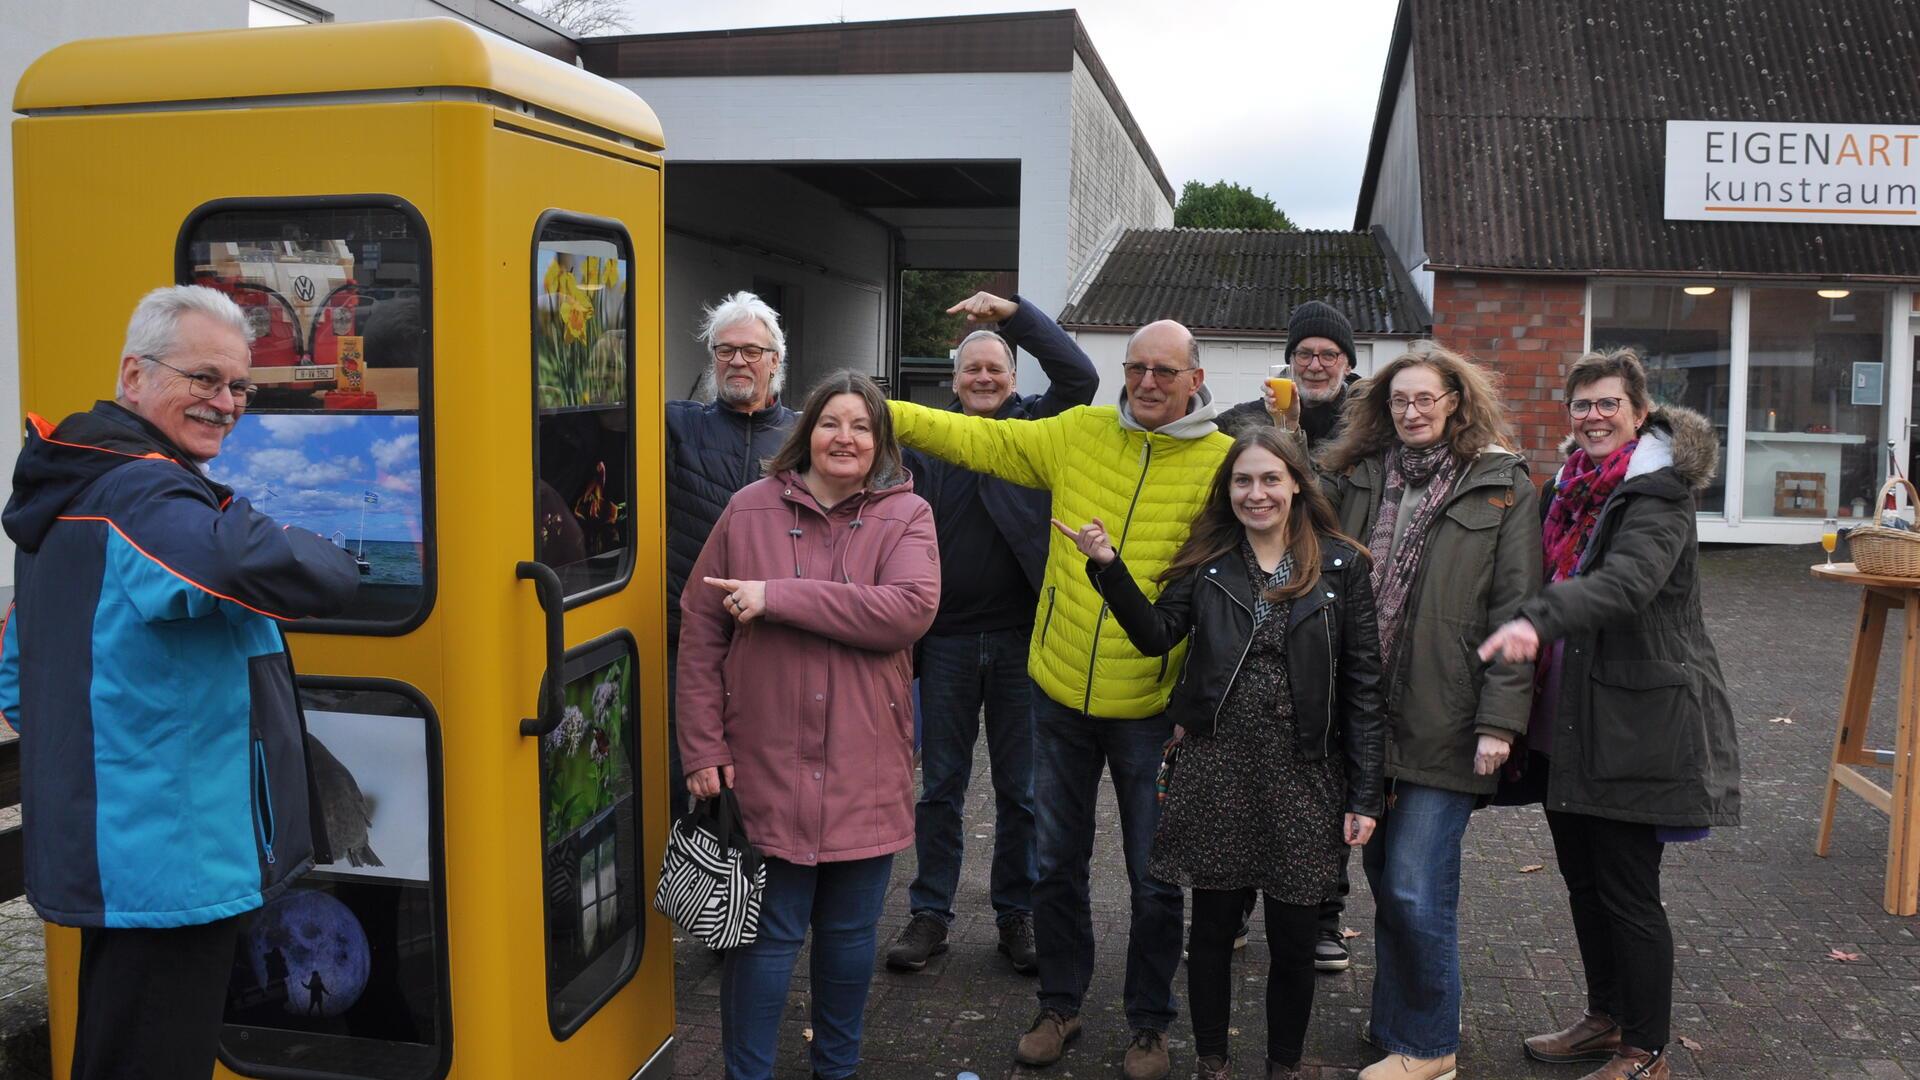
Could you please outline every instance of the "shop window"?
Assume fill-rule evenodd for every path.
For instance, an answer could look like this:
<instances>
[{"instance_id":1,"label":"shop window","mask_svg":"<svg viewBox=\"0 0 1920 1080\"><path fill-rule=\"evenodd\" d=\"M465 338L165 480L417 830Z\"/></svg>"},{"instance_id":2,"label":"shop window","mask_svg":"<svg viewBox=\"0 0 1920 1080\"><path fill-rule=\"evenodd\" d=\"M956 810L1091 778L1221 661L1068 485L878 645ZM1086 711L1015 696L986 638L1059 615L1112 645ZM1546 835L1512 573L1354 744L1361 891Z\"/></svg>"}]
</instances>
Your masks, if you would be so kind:
<instances>
[{"instance_id":1,"label":"shop window","mask_svg":"<svg viewBox=\"0 0 1920 1080\"><path fill-rule=\"evenodd\" d=\"M631 242L620 227L550 214L536 229L532 286L536 469L534 508L536 558L556 570L570 600L583 600L618 588L630 575L633 558L633 341L629 330L632 284Z\"/></svg>"},{"instance_id":2,"label":"shop window","mask_svg":"<svg viewBox=\"0 0 1920 1080\"><path fill-rule=\"evenodd\" d=\"M352 607L336 618L302 621L300 630L402 633L424 620L432 601L431 473L423 467L429 451L430 305L428 238L423 220L399 200L324 198L298 201L230 200L200 208L182 230L177 257L178 280L217 288L238 302L249 324L252 378L262 389L209 466L209 474L275 520L326 536L353 555L362 578Z\"/></svg>"},{"instance_id":3,"label":"shop window","mask_svg":"<svg viewBox=\"0 0 1920 1080\"><path fill-rule=\"evenodd\" d=\"M1732 376L1732 291L1721 287L1703 295L1688 294L1681 286L1595 282L1592 287L1591 339L1594 350L1630 346L1640 353L1647 369L1650 394L1656 402L1680 405L1707 416L1716 429L1721 448L1720 462L1711 486L1699 495L1698 508L1703 514L1725 514L1725 469Z\"/></svg>"},{"instance_id":4,"label":"shop window","mask_svg":"<svg viewBox=\"0 0 1920 1080\"><path fill-rule=\"evenodd\" d=\"M422 698L404 685L367 680L301 679L300 693L307 724L311 777L331 844L330 856L248 918L236 951L224 1016L220 1056L234 1071L252 1075L367 1077L373 1080L427 1080L444 1075L450 1060L448 979L442 863L441 769L437 723Z\"/></svg>"},{"instance_id":5,"label":"shop window","mask_svg":"<svg viewBox=\"0 0 1920 1080\"><path fill-rule=\"evenodd\" d=\"M565 665L562 722L540 741L540 768L549 1022L557 1037L567 1037L631 977L640 956L643 926L637 814L637 665L632 637L622 633L578 649Z\"/></svg>"},{"instance_id":6,"label":"shop window","mask_svg":"<svg viewBox=\"0 0 1920 1080\"><path fill-rule=\"evenodd\" d=\"M1819 520L1825 518L1860 518L1870 512L1882 475L1886 294L1880 291L1837 288L1817 291L1810 287L1753 288L1749 326L1744 517Z\"/></svg>"}]
</instances>

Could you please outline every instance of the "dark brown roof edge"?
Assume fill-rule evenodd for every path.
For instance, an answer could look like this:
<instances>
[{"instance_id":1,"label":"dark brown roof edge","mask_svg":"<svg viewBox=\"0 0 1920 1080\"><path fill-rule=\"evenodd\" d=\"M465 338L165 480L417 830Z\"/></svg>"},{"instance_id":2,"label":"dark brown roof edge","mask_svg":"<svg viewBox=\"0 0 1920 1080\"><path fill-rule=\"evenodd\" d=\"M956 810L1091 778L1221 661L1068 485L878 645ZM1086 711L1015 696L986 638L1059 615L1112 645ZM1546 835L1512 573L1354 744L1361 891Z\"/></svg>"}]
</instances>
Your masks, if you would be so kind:
<instances>
[{"instance_id":1,"label":"dark brown roof edge","mask_svg":"<svg viewBox=\"0 0 1920 1080\"><path fill-rule=\"evenodd\" d=\"M606 35L582 39L584 43L613 45L635 42L657 42L818 32L824 30L854 30L952 25L969 23L1047 20L1076 15L1075 8L1048 10L913 18L796 24L762 27L749 27L643 34Z\"/></svg>"},{"instance_id":2,"label":"dark brown roof edge","mask_svg":"<svg viewBox=\"0 0 1920 1080\"><path fill-rule=\"evenodd\" d=\"M1410 56L1411 36L1411 7L1413 0L1400 0L1397 10L1373 125L1356 208L1354 231L1365 231L1372 224L1369 220L1372 200L1374 195L1400 85Z\"/></svg>"},{"instance_id":3,"label":"dark brown roof edge","mask_svg":"<svg viewBox=\"0 0 1920 1080\"><path fill-rule=\"evenodd\" d=\"M1429 261L1428 270L1501 276L1579 277L1588 278L1669 278L1679 280L1737 279L1794 282L1852 282L1886 284L1920 284L1920 277L1865 273L1804 273L1707 269L1690 270L1595 268L1591 269L1539 268L1520 266L1485 266L1436 263Z\"/></svg>"},{"instance_id":4,"label":"dark brown roof edge","mask_svg":"<svg viewBox=\"0 0 1920 1080\"><path fill-rule=\"evenodd\" d=\"M1096 50L1089 35L1075 10L1067 9L1073 19L1075 32L1075 49L1084 63L1155 179L1170 207L1177 206L1177 197L1156 156L1136 122L1118 88Z\"/></svg>"}]
</instances>

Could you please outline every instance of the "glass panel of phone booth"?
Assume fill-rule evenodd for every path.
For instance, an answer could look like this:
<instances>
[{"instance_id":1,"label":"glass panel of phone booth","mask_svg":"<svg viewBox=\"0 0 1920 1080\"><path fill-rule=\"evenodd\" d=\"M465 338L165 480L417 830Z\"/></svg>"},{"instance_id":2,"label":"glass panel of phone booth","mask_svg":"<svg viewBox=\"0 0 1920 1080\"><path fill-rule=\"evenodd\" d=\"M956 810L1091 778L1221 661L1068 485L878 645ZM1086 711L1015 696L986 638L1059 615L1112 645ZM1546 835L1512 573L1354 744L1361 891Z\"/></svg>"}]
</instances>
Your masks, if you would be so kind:
<instances>
[{"instance_id":1,"label":"glass panel of phone booth","mask_svg":"<svg viewBox=\"0 0 1920 1080\"><path fill-rule=\"evenodd\" d=\"M237 949L225 1012L221 1055L236 1071L355 1076L379 1080L412 1080L443 1074L449 1049L441 835L439 736L431 710L410 690L348 680L302 679L301 698L307 722L311 778L332 847L332 860L316 866L249 919Z\"/></svg>"},{"instance_id":2,"label":"glass panel of phone booth","mask_svg":"<svg viewBox=\"0 0 1920 1080\"><path fill-rule=\"evenodd\" d=\"M631 240L614 224L549 213L536 227L531 276L535 467L533 502L535 558L557 571L569 608L621 591L633 571L634 415ZM540 745L540 763L547 983L550 1027L565 1039L631 977L639 958L643 926L638 866L637 775L638 661L632 637L622 632L576 649L565 661L562 720Z\"/></svg>"},{"instance_id":3,"label":"glass panel of phone booth","mask_svg":"<svg viewBox=\"0 0 1920 1080\"><path fill-rule=\"evenodd\" d=\"M631 976L639 957L642 929L641 876L638 872L637 769L638 668L632 637L621 633L584 647L567 660L563 678L564 710L561 724L541 741L540 760L549 1019L557 1035L570 1033Z\"/></svg>"},{"instance_id":4,"label":"glass panel of phone booth","mask_svg":"<svg viewBox=\"0 0 1920 1080\"><path fill-rule=\"evenodd\" d=\"M616 228L550 216L540 225L533 265L533 351L536 422L535 558L556 570L570 603L619 588L632 570L633 426L632 341L628 332L632 263L628 236Z\"/></svg>"},{"instance_id":5,"label":"glass panel of phone booth","mask_svg":"<svg viewBox=\"0 0 1920 1080\"><path fill-rule=\"evenodd\" d=\"M421 218L406 204L370 205L329 198L306 200L230 200L204 208L189 220L180 238L178 280L218 288L237 302L248 320L252 379L262 388L209 467L209 474L277 521L318 532L353 553L363 578L354 602L340 617L302 622L302 632L402 633L424 620L432 601L431 506L422 461L429 435L422 403L429 380L428 238Z\"/></svg>"}]
</instances>

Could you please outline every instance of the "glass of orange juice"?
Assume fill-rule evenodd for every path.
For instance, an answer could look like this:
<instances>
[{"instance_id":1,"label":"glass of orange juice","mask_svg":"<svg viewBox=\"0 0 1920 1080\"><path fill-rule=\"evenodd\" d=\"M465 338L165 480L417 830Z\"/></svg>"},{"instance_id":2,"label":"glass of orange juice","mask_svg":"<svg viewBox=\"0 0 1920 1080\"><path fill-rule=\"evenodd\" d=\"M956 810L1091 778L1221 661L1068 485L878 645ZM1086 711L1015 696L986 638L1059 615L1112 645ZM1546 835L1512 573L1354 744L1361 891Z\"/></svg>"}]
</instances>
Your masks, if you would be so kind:
<instances>
[{"instance_id":1,"label":"glass of orange juice","mask_svg":"<svg viewBox=\"0 0 1920 1080\"><path fill-rule=\"evenodd\" d=\"M1269 376L1266 381L1274 396L1274 409L1277 415L1285 415L1292 407L1295 388L1292 380L1289 376L1290 368L1284 364L1277 364L1269 366Z\"/></svg>"},{"instance_id":2,"label":"glass of orange juice","mask_svg":"<svg viewBox=\"0 0 1920 1080\"><path fill-rule=\"evenodd\" d=\"M1835 566L1832 557L1837 546L1838 536L1838 519L1828 518L1823 521L1823 530L1821 538L1821 544L1828 556L1824 567L1830 569Z\"/></svg>"}]
</instances>

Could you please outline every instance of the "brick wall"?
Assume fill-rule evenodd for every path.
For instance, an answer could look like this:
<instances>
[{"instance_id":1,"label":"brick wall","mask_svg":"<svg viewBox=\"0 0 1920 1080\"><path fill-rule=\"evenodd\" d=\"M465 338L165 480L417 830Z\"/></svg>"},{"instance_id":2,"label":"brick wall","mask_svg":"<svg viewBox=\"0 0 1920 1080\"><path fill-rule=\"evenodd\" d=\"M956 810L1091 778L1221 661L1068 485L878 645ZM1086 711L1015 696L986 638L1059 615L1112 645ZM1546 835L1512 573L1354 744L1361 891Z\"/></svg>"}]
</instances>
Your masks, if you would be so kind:
<instances>
[{"instance_id":1,"label":"brick wall","mask_svg":"<svg viewBox=\"0 0 1920 1080\"><path fill-rule=\"evenodd\" d=\"M1477 360L1496 372L1509 421L1530 460L1537 483L1550 478L1563 460L1557 449L1570 429L1564 407L1563 381L1567 367L1581 355L1585 337L1584 278L1503 276L1437 272L1433 308L1435 340Z\"/></svg>"}]
</instances>

